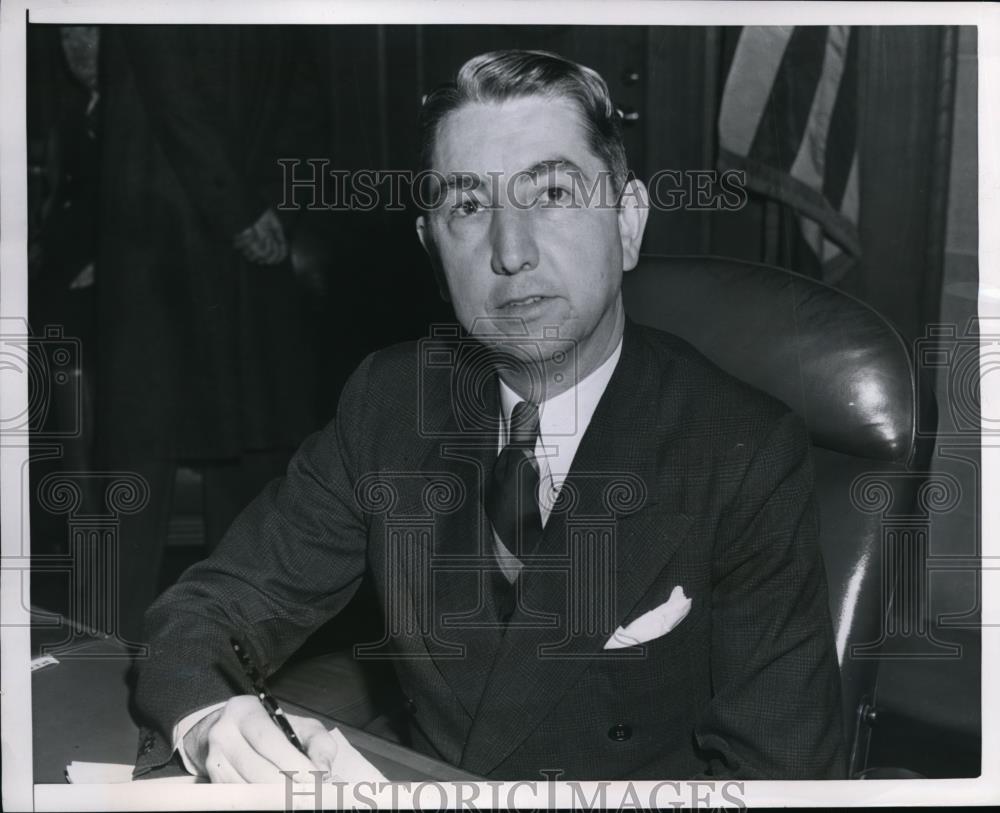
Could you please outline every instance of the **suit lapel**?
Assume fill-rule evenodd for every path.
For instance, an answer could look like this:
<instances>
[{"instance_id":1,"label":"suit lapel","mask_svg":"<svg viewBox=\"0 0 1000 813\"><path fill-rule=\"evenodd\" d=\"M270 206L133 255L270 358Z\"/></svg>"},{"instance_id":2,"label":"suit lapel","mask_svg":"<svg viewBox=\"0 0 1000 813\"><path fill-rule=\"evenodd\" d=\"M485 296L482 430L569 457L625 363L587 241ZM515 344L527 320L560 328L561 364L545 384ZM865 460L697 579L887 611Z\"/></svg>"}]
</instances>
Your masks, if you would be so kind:
<instances>
[{"instance_id":1,"label":"suit lapel","mask_svg":"<svg viewBox=\"0 0 1000 813\"><path fill-rule=\"evenodd\" d=\"M469 414L457 415L451 395L455 383L436 388L430 410L444 417L436 430L429 433L427 448L419 469L431 488L442 478L463 484L465 491L457 505L435 513L435 530L430 543L430 583L427 587L428 602L415 602L414 611L435 665L470 717L474 716L500 641L500 632L496 625L491 593L486 587L489 573L482 570L483 564L492 562L491 529L483 507L482 490L485 476L497 456L499 402L496 381L486 376L477 406L482 412L470 427Z\"/></svg>"},{"instance_id":2,"label":"suit lapel","mask_svg":"<svg viewBox=\"0 0 1000 813\"><path fill-rule=\"evenodd\" d=\"M503 761L533 730L594 659L634 657L635 653L602 650L605 642L628 615L676 551L688 531L692 518L678 509L665 487L664 466L658 459L656 416L647 399L659 398L662 363L631 326L627 325L621 359L585 433L535 556L527 564L521 576L522 600L501 642L463 756L462 767L485 775ZM536 619L547 615L553 624L541 627Z\"/></svg>"}]
</instances>

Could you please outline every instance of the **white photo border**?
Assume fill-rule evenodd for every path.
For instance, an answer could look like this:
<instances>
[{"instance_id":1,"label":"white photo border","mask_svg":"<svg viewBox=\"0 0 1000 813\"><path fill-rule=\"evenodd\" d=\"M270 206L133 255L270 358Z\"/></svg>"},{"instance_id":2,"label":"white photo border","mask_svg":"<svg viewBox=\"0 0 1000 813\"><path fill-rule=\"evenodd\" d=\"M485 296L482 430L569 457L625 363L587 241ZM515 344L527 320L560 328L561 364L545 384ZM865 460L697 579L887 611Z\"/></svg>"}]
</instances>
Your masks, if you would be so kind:
<instances>
[{"instance_id":1,"label":"white photo border","mask_svg":"<svg viewBox=\"0 0 1000 813\"><path fill-rule=\"evenodd\" d=\"M213 2L144 2L120 0L9 0L0 7L0 193L0 318L7 334L13 324L27 325L26 88L25 43L27 22L81 24L124 23L293 23L334 24L503 23L651 25L903 24L908 25L974 25L978 27L979 216L980 319L1000 319L1000 286L1000 231L987 225L1000 223L1000 8L996 4L942 3L630 2L561 2L498 0L489 3L356 0L335 3L220 0ZM227 809L287 809L283 786L159 786L154 795L140 785L33 785L29 611L22 604L22 582L29 560L28 500L19 487L28 456L27 441L5 438L0 445L0 562L0 721L2 737L2 808L6 810ZM1000 561L1000 500L983 499L982 506L983 583L982 624L982 776L974 779L783 782L745 781L742 796L748 806L974 805L1000 801L1000 692L988 691L1000 681L1000 589L991 589L988 561ZM0 393L1 415L21 414L27 407L27 377L5 378ZM982 447L982 495L1000 494L1000 443ZM981 414L1000 415L1000 376L987 376L986 347L981 358ZM550 790L543 785L536 796L523 787L514 797L519 805L545 807L551 803ZM607 790L608 805L629 804L627 783L613 783ZM660 788L660 804L691 799L687 788L676 795ZM569 806L572 800L564 783L556 783L556 805ZM630 785L643 800L657 782L634 782ZM402 807L413 801L405 792L392 798ZM380 805L391 803L388 793L372 795ZM597 783L580 783L585 793L596 792ZM717 792L706 801L726 804ZM312 807L307 796L300 800L303 808ZM484 784L481 800L492 798ZM440 796L427 796L438 807Z\"/></svg>"}]
</instances>

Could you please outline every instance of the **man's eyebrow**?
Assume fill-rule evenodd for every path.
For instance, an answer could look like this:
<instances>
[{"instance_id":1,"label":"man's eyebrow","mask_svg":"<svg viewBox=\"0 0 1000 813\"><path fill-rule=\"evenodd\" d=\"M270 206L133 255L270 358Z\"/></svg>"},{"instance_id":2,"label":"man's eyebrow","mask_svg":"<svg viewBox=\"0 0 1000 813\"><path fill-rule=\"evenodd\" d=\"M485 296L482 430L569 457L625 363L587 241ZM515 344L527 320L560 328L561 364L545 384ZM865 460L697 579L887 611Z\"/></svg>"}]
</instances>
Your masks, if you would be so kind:
<instances>
[{"instance_id":1,"label":"man's eyebrow","mask_svg":"<svg viewBox=\"0 0 1000 813\"><path fill-rule=\"evenodd\" d=\"M452 172L447 176L446 181L442 187L442 191L449 191L458 188L465 190L473 190L478 188L484 184L484 178L474 173L468 172Z\"/></svg>"},{"instance_id":2,"label":"man's eyebrow","mask_svg":"<svg viewBox=\"0 0 1000 813\"><path fill-rule=\"evenodd\" d=\"M542 174L546 174L554 170L560 170L585 176L583 169L573 161L567 158L559 157L558 158L546 159L538 162L524 171L533 180L537 181L538 176Z\"/></svg>"},{"instance_id":3,"label":"man's eyebrow","mask_svg":"<svg viewBox=\"0 0 1000 813\"><path fill-rule=\"evenodd\" d=\"M539 176L555 171L562 171L577 174L586 178L586 174L580 166L570 159L562 157L539 160L530 167L517 173L520 176L525 176L534 182L538 181ZM439 176L444 178L444 184L438 184L439 192L443 194L458 189L465 191L471 191L476 190L488 183L486 177L472 172L452 172L445 176Z\"/></svg>"}]
</instances>

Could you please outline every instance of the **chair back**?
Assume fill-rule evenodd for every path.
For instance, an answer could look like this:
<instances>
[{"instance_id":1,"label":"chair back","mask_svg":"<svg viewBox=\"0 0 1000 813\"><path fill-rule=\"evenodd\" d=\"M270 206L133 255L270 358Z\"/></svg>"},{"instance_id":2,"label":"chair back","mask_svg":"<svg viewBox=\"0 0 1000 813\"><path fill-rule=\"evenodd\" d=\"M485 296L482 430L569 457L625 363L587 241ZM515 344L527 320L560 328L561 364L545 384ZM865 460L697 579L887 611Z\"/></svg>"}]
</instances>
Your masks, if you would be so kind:
<instances>
[{"instance_id":1,"label":"chair back","mask_svg":"<svg viewBox=\"0 0 1000 813\"><path fill-rule=\"evenodd\" d=\"M842 679L845 722L852 777L865 767L877 688L878 660L888 621L895 569L884 560L883 521L887 511L903 515L913 510L930 450L917 431L918 402L916 378L906 346L897 331L879 314L856 298L823 283L783 269L729 259L704 256L644 256L635 270L624 275L625 312L637 322L671 332L688 341L723 370L784 402L804 419L812 436L821 547L828 579L830 606ZM912 477L898 477L901 472L917 473Z\"/></svg>"}]
</instances>

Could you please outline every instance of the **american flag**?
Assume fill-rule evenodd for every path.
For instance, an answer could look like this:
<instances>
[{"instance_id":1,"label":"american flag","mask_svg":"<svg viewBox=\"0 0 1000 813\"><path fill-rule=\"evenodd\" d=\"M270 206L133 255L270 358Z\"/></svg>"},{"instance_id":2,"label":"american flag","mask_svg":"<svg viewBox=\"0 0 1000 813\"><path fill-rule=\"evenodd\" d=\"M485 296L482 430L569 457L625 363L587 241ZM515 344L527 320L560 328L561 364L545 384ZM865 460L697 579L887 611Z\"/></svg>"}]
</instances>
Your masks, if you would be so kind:
<instances>
[{"instance_id":1,"label":"american flag","mask_svg":"<svg viewBox=\"0 0 1000 813\"><path fill-rule=\"evenodd\" d=\"M857 125L857 38L848 26L744 27L740 32L723 91L718 123L720 169L744 170L748 188L791 207L797 215L803 237L818 258L826 280L835 282L860 254Z\"/></svg>"}]
</instances>

